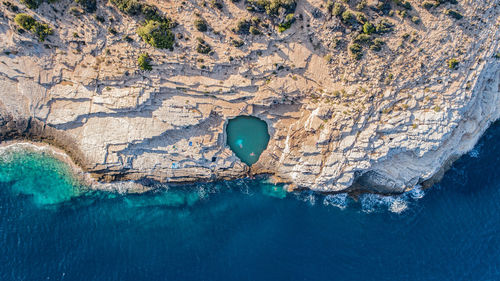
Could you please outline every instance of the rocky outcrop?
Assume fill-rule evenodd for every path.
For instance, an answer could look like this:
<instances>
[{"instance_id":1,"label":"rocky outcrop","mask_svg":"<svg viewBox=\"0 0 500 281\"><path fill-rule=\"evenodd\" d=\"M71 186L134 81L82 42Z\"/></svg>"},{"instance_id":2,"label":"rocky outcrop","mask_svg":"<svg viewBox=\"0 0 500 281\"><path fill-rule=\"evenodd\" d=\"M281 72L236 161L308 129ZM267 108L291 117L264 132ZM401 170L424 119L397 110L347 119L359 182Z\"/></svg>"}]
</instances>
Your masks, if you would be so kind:
<instances>
[{"instance_id":1,"label":"rocky outcrop","mask_svg":"<svg viewBox=\"0 0 500 281\"><path fill-rule=\"evenodd\" d=\"M355 36L355 27L346 27L339 19L331 17L323 1L298 1L295 24L282 34L270 28L258 36L241 36L246 42L242 48L230 44L238 35L229 30L240 18L252 17L242 3L227 2L221 12L194 2L159 2L158 7L180 24L173 31L179 34L174 51L157 50L143 43L135 33L138 22L105 3L99 3L98 15L108 19L101 24L90 14L75 16L66 13L73 4L67 1L45 3L35 11L25 11L55 27L55 33L40 43L28 33L19 33L13 20L14 12L2 3L0 14L0 138L5 139L21 138L47 141L63 149L87 171L102 181L151 179L162 182L209 181L242 177L252 174L271 173L276 180L290 183L295 187L327 192L336 192L360 189L386 193L400 192L432 178L450 161L471 149L490 123L499 118L500 100L499 20L500 8L498 1L460 1L456 4L447 3L428 11L412 0L412 15L420 20L418 24L396 14L380 16L394 25L394 32L378 36L385 41L381 51L365 50L362 60L351 59L347 42ZM241 114L256 116L268 122L271 138L268 148L251 168L240 162L226 144L224 129L228 119ZM148 52L153 59L153 71L138 71L136 60L141 52ZM198 54L195 50L197 36L202 37L215 50L213 55ZM197 32L192 23L194 13L198 13L211 26L208 33ZM449 8L458 9L463 16L459 21L442 12ZM458 69L450 69L447 61L454 58L459 61ZM368 6L364 12L369 16L379 13ZM111 27L117 32L108 32Z\"/></svg>"}]
</instances>

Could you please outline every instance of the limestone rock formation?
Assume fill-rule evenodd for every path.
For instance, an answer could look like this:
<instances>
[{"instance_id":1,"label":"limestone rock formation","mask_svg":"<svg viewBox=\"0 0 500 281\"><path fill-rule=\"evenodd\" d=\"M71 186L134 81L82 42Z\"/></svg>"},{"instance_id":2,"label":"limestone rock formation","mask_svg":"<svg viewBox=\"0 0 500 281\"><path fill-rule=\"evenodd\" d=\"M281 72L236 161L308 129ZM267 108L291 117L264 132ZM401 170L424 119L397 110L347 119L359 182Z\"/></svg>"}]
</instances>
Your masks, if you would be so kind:
<instances>
[{"instance_id":1,"label":"limestone rock formation","mask_svg":"<svg viewBox=\"0 0 500 281\"><path fill-rule=\"evenodd\" d=\"M450 161L471 149L490 123L498 119L500 111L500 50L499 46L500 4L498 0L471 1L467 0L449 1L430 7L423 7L420 1L347 1L297 0L294 15L285 17L283 10L276 19L248 8L250 2L213 1L212 5L203 1L147 1L178 24L171 29L176 38L173 50L155 48L144 42L136 32L143 19L125 14L110 2L98 1L95 13L87 12L69 0L42 4L32 11L18 1L11 0L0 3L0 136L4 139L20 139L43 140L61 147L87 171L102 181L151 179L162 182L209 181L242 177L252 174L267 173L295 187L327 192L361 189L385 193L400 192L432 178ZM271 139L266 150L251 168L240 162L226 145L224 129L228 119L242 114L257 116L269 124ZM22 11L51 26L54 32L41 42L30 32L21 32L13 17ZM136 59L146 51L151 57L152 71L139 70ZM253 24L248 35L236 29L244 18ZM212 49L208 54L197 52L198 36ZM334 15L335 3L356 17ZM200 31L193 21L201 17L207 24L207 31ZM462 16L450 16L450 9ZM359 54L354 45L363 48Z\"/></svg>"}]
</instances>

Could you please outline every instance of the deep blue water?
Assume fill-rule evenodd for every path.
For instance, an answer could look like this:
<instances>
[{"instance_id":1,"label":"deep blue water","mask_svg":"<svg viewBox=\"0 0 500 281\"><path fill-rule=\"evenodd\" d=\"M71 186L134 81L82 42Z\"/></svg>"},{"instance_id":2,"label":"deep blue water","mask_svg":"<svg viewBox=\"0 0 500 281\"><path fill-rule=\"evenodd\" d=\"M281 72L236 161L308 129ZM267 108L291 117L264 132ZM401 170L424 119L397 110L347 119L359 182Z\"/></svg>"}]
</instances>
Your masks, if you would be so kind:
<instances>
[{"instance_id":1,"label":"deep blue water","mask_svg":"<svg viewBox=\"0 0 500 281\"><path fill-rule=\"evenodd\" d=\"M429 190L411 193L398 197L364 196L357 202L342 195L326 197L309 193L286 194L278 187L259 181L236 181L176 188L139 195L123 195L112 193L87 191L72 181L65 166L50 157L28 152L2 152L0 164L0 280L500 280L500 126L496 124L489 129L476 148L456 162L441 182Z\"/></svg>"}]
</instances>

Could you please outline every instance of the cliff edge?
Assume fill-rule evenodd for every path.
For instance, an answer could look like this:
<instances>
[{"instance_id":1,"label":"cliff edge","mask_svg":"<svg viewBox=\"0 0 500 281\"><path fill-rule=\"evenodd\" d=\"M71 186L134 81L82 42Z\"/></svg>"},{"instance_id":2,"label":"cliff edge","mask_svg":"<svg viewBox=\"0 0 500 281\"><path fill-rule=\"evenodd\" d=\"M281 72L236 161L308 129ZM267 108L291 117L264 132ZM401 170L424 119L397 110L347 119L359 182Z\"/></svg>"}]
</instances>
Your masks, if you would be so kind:
<instances>
[{"instance_id":1,"label":"cliff edge","mask_svg":"<svg viewBox=\"0 0 500 281\"><path fill-rule=\"evenodd\" d=\"M474 1L324 1L320 0L226 1L176 1L94 0L22 1L7 0L0 3L0 134L2 140L19 139L44 140L64 149L84 169L102 181L151 179L162 182L208 181L243 177L249 174L272 174L277 181L292 183L294 187L326 192L336 192L360 189L385 193L401 192L434 177L452 160L470 150L490 124L500 117L500 2L496 0ZM271 137L267 148L253 167L244 165L226 145L225 129L228 119L239 115L254 115L267 122Z\"/></svg>"}]
</instances>

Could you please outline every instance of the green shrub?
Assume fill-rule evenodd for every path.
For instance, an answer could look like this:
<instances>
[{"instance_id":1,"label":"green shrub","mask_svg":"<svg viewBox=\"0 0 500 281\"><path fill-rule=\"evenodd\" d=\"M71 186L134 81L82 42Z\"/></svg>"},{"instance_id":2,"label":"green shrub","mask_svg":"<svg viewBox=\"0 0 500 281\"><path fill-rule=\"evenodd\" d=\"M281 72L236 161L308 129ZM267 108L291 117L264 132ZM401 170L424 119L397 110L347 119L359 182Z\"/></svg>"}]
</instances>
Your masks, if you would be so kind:
<instances>
[{"instance_id":1,"label":"green shrub","mask_svg":"<svg viewBox=\"0 0 500 281\"><path fill-rule=\"evenodd\" d=\"M393 26L389 21L385 20L381 20L377 25L376 23L376 32L380 34L391 32L393 30Z\"/></svg>"},{"instance_id":2,"label":"green shrub","mask_svg":"<svg viewBox=\"0 0 500 281\"><path fill-rule=\"evenodd\" d=\"M238 21L236 28L233 30L234 32L239 34L246 35L250 33L250 29L251 23L250 21L246 19L241 19L243 20Z\"/></svg>"},{"instance_id":3,"label":"green shrub","mask_svg":"<svg viewBox=\"0 0 500 281\"><path fill-rule=\"evenodd\" d=\"M19 11L19 7L9 2L5 1L3 1L3 4L11 11L17 13Z\"/></svg>"},{"instance_id":4,"label":"green shrub","mask_svg":"<svg viewBox=\"0 0 500 281\"><path fill-rule=\"evenodd\" d=\"M334 4L332 11L332 15L338 17L340 17L344 11L345 9L343 5L337 2L337 3Z\"/></svg>"},{"instance_id":5,"label":"green shrub","mask_svg":"<svg viewBox=\"0 0 500 281\"><path fill-rule=\"evenodd\" d=\"M354 43L349 46L349 50L352 58L357 59L355 60L359 60L361 59L363 55L362 53L362 49L361 45L357 44L358 43Z\"/></svg>"},{"instance_id":6,"label":"green shrub","mask_svg":"<svg viewBox=\"0 0 500 281\"><path fill-rule=\"evenodd\" d=\"M426 9L431 9L431 8L436 6L439 5L437 2L431 1L425 1L422 3L422 7Z\"/></svg>"},{"instance_id":7,"label":"green shrub","mask_svg":"<svg viewBox=\"0 0 500 281\"><path fill-rule=\"evenodd\" d=\"M17 14L14 19L17 24L22 28L26 30L30 30L33 25L34 27L34 25L36 21L34 18L24 13L19 13L21 14Z\"/></svg>"},{"instance_id":8,"label":"green shrub","mask_svg":"<svg viewBox=\"0 0 500 281\"><path fill-rule=\"evenodd\" d=\"M119 10L129 15L136 15L140 13L142 9L142 4L135 0L110 0L110 4L111 3L116 6Z\"/></svg>"},{"instance_id":9,"label":"green shrub","mask_svg":"<svg viewBox=\"0 0 500 281\"><path fill-rule=\"evenodd\" d=\"M288 14L286 17L284 22L278 25L278 28L279 32L283 32L291 27L291 26L295 20L294 15L295 14Z\"/></svg>"},{"instance_id":10,"label":"green shrub","mask_svg":"<svg viewBox=\"0 0 500 281\"><path fill-rule=\"evenodd\" d=\"M138 62L139 69L146 71L150 71L152 70L151 61L150 55L146 53L142 53L138 58L137 62Z\"/></svg>"},{"instance_id":11,"label":"green shrub","mask_svg":"<svg viewBox=\"0 0 500 281\"><path fill-rule=\"evenodd\" d=\"M249 32L253 35L258 35L262 34L260 30L257 28L253 26L251 26L249 30Z\"/></svg>"},{"instance_id":12,"label":"green shrub","mask_svg":"<svg viewBox=\"0 0 500 281\"><path fill-rule=\"evenodd\" d=\"M342 20L346 23L350 23L354 21L355 17L353 13L349 10L347 10L342 13Z\"/></svg>"},{"instance_id":13,"label":"green shrub","mask_svg":"<svg viewBox=\"0 0 500 281\"><path fill-rule=\"evenodd\" d=\"M43 42L47 36L53 34L53 30L47 25L49 24L44 24L36 22L34 26L31 29L32 32L36 35L37 35L38 39Z\"/></svg>"},{"instance_id":14,"label":"green shrub","mask_svg":"<svg viewBox=\"0 0 500 281\"><path fill-rule=\"evenodd\" d=\"M30 32L34 34L38 37L39 41L44 41L47 36L53 34L53 30L48 26L48 24L38 22L32 17L24 13L20 13L15 16L14 20L18 26L19 25L23 30L31 31Z\"/></svg>"},{"instance_id":15,"label":"green shrub","mask_svg":"<svg viewBox=\"0 0 500 281\"><path fill-rule=\"evenodd\" d=\"M231 43L233 46L238 48L244 45L244 42L242 40L238 40L234 39L231 42Z\"/></svg>"},{"instance_id":16,"label":"green shrub","mask_svg":"<svg viewBox=\"0 0 500 281\"><path fill-rule=\"evenodd\" d=\"M201 38L197 38L198 42L197 48L196 49L198 53L205 54L209 54L212 50L211 46L204 40Z\"/></svg>"},{"instance_id":17,"label":"green shrub","mask_svg":"<svg viewBox=\"0 0 500 281\"><path fill-rule=\"evenodd\" d=\"M455 4L459 3L455 0L433 0L435 1L432 1L436 3L434 4L436 7L440 5L446 3Z\"/></svg>"},{"instance_id":18,"label":"green shrub","mask_svg":"<svg viewBox=\"0 0 500 281\"><path fill-rule=\"evenodd\" d=\"M95 18L98 22L103 23L105 22L105 18L103 16L97 15L96 14Z\"/></svg>"},{"instance_id":19,"label":"green shrub","mask_svg":"<svg viewBox=\"0 0 500 281\"><path fill-rule=\"evenodd\" d=\"M196 20L195 18L194 24L196 29L201 32L206 32L208 30L208 26L206 21L205 20L201 18L197 18Z\"/></svg>"},{"instance_id":20,"label":"green shrub","mask_svg":"<svg viewBox=\"0 0 500 281\"><path fill-rule=\"evenodd\" d=\"M39 5L44 1L42 0L21 0L20 2L30 9L35 9L39 7Z\"/></svg>"},{"instance_id":21,"label":"green shrub","mask_svg":"<svg viewBox=\"0 0 500 281\"><path fill-rule=\"evenodd\" d=\"M130 43L134 41L130 36L126 35L122 37L122 41L123 40L127 42Z\"/></svg>"},{"instance_id":22,"label":"green shrub","mask_svg":"<svg viewBox=\"0 0 500 281\"><path fill-rule=\"evenodd\" d=\"M397 10L397 13L401 18L405 18L407 15L407 11L403 10Z\"/></svg>"},{"instance_id":23,"label":"green shrub","mask_svg":"<svg viewBox=\"0 0 500 281\"><path fill-rule=\"evenodd\" d=\"M80 8L76 7L70 7L69 11L70 13L71 14L75 16L77 16L81 15L83 11Z\"/></svg>"},{"instance_id":24,"label":"green shrub","mask_svg":"<svg viewBox=\"0 0 500 281\"><path fill-rule=\"evenodd\" d=\"M385 43L382 39L377 38L372 41L372 46L371 44L370 49L377 52L381 50L382 49L382 45L386 44Z\"/></svg>"},{"instance_id":25,"label":"green shrub","mask_svg":"<svg viewBox=\"0 0 500 281\"><path fill-rule=\"evenodd\" d=\"M153 20L161 22L165 22L169 24L173 24L170 19L163 16L156 6L145 4L141 4L140 12L145 19L148 20Z\"/></svg>"},{"instance_id":26,"label":"green shrub","mask_svg":"<svg viewBox=\"0 0 500 281\"><path fill-rule=\"evenodd\" d=\"M211 6L214 8L216 8L220 10L224 9L223 8L223 3L219 0L212 0L211 2Z\"/></svg>"},{"instance_id":27,"label":"green shrub","mask_svg":"<svg viewBox=\"0 0 500 281\"><path fill-rule=\"evenodd\" d=\"M259 17L253 16L255 17L252 17L251 21L252 25L257 27L261 23L261 19Z\"/></svg>"},{"instance_id":28,"label":"green shrub","mask_svg":"<svg viewBox=\"0 0 500 281\"><path fill-rule=\"evenodd\" d=\"M108 30L109 33L113 35L116 35L118 33L116 29L113 27L109 27Z\"/></svg>"},{"instance_id":29,"label":"green shrub","mask_svg":"<svg viewBox=\"0 0 500 281\"><path fill-rule=\"evenodd\" d=\"M393 0L393 2L397 4L397 5L405 8L406 9L411 10L412 8L411 3L407 1L399 0Z\"/></svg>"},{"instance_id":30,"label":"green shrub","mask_svg":"<svg viewBox=\"0 0 500 281\"><path fill-rule=\"evenodd\" d=\"M359 13L356 13L356 20L360 23L365 23L367 20L365 14L361 12L357 12Z\"/></svg>"},{"instance_id":31,"label":"green shrub","mask_svg":"<svg viewBox=\"0 0 500 281\"><path fill-rule=\"evenodd\" d=\"M372 34L376 30L373 24L369 22L365 22L363 26L363 31L364 33L370 35L368 34Z\"/></svg>"},{"instance_id":32,"label":"green shrub","mask_svg":"<svg viewBox=\"0 0 500 281\"><path fill-rule=\"evenodd\" d=\"M289 14L294 12L296 7L296 0L248 0L247 4L251 5L252 9L258 12L264 12L271 16L277 16L281 7L285 12L285 14Z\"/></svg>"},{"instance_id":33,"label":"green shrub","mask_svg":"<svg viewBox=\"0 0 500 281\"><path fill-rule=\"evenodd\" d=\"M327 3L327 8L328 12L329 12L331 13L333 9L334 5L334 2L332 0L328 0Z\"/></svg>"},{"instance_id":34,"label":"green shrub","mask_svg":"<svg viewBox=\"0 0 500 281\"><path fill-rule=\"evenodd\" d=\"M113 5L117 7L120 11L131 16L143 16L145 20L163 22L169 24L171 28L175 26L175 23L168 18L162 15L156 6L145 4L137 0L109 0Z\"/></svg>"},{"instance_id":35,"label":"green shrub","mask_svg":"<svg viewBox=\"0 0 500 281\"><path fill-rule=\"evenodd\" d=\"M97 8L96 1L97 0L75 0L75 2L79 4L84 9L88 12L95 12Z\"/></svg>"},{"instance_id":36,"label":"green shrub","mask_svg":"<svg viewBox=\"0 0 500 281\"><path fill-rule=\"evenodd\" d=\"M357 10L361 10L365 8L367 4L367 1L365 0L361 0L356 6L356 8Z\"/></svg>"},{"instance_id":37,"label":"green shrub","mask_svg":"<svg viewBox=\"0 0 500 281\"><path fill-rule=\"evenodd\" d=\"M356 36L353 41L354 43L363 44L371 44L372 40L370 35L361 33Z\"/></svg>"},{"instance_id":38,"label":"green shrub","mask_svg":"<svg viewBox=\"0 0 500 281\"><path fill-rule=\"evenodd\" d=\"M450 16L455 19L459 20L463 18L463 15L457 11L456 10L448 9L444 11L444 13L449 16Z\"/></svg>"},{"instance_id":39,"label":"green shrub","mask_svg":"<svg viewBox=\"0 0 500 281\"><path fill-rule=\"evenodd\" d=\"M160 22L152 20L148 20L144 24L137 29L137 34L147 43L156 48L165 49L172 49L175 39L175 35L171 32L169 24L165 22Z\"/></svg>"},{"instance_id":40,"label":"green shrub","mask_svg":"<svg viewBox=\"0 0 500 281\"><path fill-rule=\"evenodd\" d=\"M459 65L459 61L457 59L453 58L449 60L448 61L448 65L449 69L456 69L458 66Z\"/></svg>"}]
</instances>

